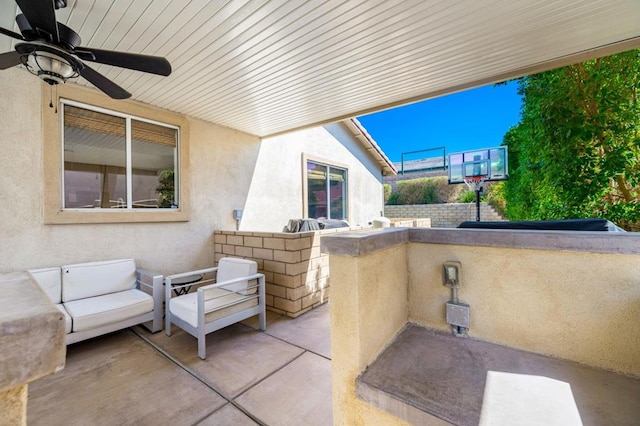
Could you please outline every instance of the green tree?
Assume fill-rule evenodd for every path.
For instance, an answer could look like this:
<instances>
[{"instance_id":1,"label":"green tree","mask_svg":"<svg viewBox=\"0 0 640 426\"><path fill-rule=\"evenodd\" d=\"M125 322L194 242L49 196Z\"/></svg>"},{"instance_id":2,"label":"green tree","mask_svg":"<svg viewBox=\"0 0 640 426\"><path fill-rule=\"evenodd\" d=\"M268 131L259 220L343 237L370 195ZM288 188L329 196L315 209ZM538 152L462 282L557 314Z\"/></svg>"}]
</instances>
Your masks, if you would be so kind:
<instances>
[{"instance_id":1,"label":"green tree","mask_svg":"<svg viewBox=\"0 0 640 426\"><path fill-rule=\"evenodd\" d=\"M510 220L605 217L628 229L637 229L640 222L640 105L637 98L640 81L640 49L623 53L521 78L519 82L519 92L523 100L521 121L506 134L503 143L509 146L510 178L503 188Z\"/></svg>"},{"instance_id":2,"label":"green tree","mask_svg":"<svg viewBox=\"0 0 640 426\"><path fill-rule=\"evenodd\" d=\"M170 169L165 169L160 172L158 179L158 185L155 191L159 194L158 201L158 207L165 208L171 208L175 201L175 175L174 170Z\"/></svg>"}]
</instances>

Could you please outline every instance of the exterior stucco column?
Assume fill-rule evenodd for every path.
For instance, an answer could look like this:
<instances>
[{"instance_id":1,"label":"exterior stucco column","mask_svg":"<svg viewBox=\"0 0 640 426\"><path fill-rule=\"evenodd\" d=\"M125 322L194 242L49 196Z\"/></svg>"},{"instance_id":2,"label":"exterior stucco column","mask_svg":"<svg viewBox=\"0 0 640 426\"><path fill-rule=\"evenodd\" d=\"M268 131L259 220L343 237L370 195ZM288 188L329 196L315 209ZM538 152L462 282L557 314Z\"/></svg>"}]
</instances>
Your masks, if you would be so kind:
<instances>
[{"instance_id":1,"label":"exterior stucco column","mask_svg":"<svg viewBox=\"0 0 640 426\"><path fill-rule=\"evenodd\" d=\"M59 370L64 367L66 352L64 317L30 276L24 272L0 275L0 305L4 307L0 313L0 414L0 425L25 425L27 408L27 387L28 383Z\"/></svg>"},{"instance_id":2,"label":"exterior stucco column","mask_svg":"<svg viewBox=\"0 0 640 426\"><path fill-rule=\"evenodd\" d=\"M406 246L399 237L407 231L387 229L380 231L342 234L342 238L323 237L323 251L329 252L332 289L330 308L331 326L333 403L334 425L396 425L405 424L400 420L359 399L356 393L356 379L405 325L408 317L407 295L408 283L408 274L406 266ZM349 240L362 238L367 239L367 235L375 235L390 244L381 243L386 248L362 251L348 246ZM368 244L355 244L361 248ZM325 245L325 238L332 240Z\"/></svg>"},{"instance_id":3,"label":"exterior stucco column","mask_svg":"<svg viewBox=\"0 0 640 426\"><path fill-rule=\"evenodd\" d=\"M22 385L0 393L0 413L3 413L0 417L0 425L3 426L7 425L8 426L26 425L27 399L27 385Z\"/></svg>"}]
</instances>

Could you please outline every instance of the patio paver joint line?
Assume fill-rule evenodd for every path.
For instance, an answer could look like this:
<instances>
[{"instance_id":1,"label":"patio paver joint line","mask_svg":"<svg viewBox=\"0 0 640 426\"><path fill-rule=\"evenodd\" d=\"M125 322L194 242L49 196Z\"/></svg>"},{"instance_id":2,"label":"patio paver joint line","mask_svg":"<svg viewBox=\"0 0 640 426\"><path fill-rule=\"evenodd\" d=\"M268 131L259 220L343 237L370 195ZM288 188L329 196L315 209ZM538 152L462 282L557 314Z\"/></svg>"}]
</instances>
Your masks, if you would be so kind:
<instances>
[{"instance_id":1,"label":"patio paver joint line","mask_svg":"<svg viewBox=\"0 0 640 426\"><path fill-rule=\"evenodd\" d=\"M201 383L218 394L229 403L239 410L253 421L262 426L269 426L265 423L256 417L234 401L233 399L220 390L211 385L201 378L195 373L181 363L167 352L158 346L153 342L139 333L135 329L131 328L130 329L133 333L181 369ZM223 405L198 422L201 422L224 406ZM252 385L249 389L253 387Z\"/></svg>"},{"instance_id":2,"label":"patio paver joint line","mask_svg":"<svg viewBox=\"0 0 640 426\"><path fill-rule=\"evenodd\" d=\"M321 357L331 362L331 358L324 355L303 347L294 343L292 343L281 338L277 336L270 334L266 331L264 333L274 338L290 345L298 348L303 350L304 351Z\"/></svg>"},{"instance_id":3,"label":"patio paver joint line","mask_svg":"<svg viewBox=\"0 0 640 426\"><path fill-rule=\"evenodd\" d=\"M263 382L275 374L288 366L293 362L304 355L304 354L309 351L305 351L298 355L293 358L285 364L280 367L258 381L246 389L244 390L235 397L235 400L239 398L248 391L252 389L256 386Z\"/></svg>"}]
</instances>

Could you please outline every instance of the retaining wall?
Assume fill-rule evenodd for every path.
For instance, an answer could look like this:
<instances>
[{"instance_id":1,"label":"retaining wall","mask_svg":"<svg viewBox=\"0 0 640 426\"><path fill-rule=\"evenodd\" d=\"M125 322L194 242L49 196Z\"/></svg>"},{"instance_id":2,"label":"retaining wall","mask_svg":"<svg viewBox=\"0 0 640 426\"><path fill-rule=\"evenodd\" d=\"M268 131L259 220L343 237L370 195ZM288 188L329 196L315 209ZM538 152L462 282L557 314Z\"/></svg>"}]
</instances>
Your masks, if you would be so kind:
<instances>
[{"instance_id":1,"label":"retaining wall","mask_svg":"<svg viewBox=\"0 0 640 426\"><path fill-rule=\"evenodd\" d=\"M391 220L390 227L431 227L431 218L421 218L415 219L395 218Z\"/></svg>"},{"instance_id":2,"label":"retaining wall","mask_svg":"<svg viewBox=\"0 0 640 426\"><path fill-rule=\"evenodd\" d=\"M447 204L432 204L410 205L385 205L384 210L384 216L391 219L396 218L431 218L431 227L438 228L454 228L464 221L475 221L476 217L476 207L475 203L451 203ZM501 216L487 202L481 202L480 217L482 221L505 221L506 219Z\"/></svg>"}]
</instances>

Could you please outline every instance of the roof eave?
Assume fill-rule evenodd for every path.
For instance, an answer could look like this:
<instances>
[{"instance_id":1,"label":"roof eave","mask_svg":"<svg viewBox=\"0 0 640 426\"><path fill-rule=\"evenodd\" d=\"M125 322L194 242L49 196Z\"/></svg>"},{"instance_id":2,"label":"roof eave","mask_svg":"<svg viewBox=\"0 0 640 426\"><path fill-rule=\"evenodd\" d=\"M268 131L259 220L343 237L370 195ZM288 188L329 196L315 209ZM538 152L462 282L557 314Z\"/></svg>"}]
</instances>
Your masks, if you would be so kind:
<instances>
[{"instance_id":1,"label":"roof eave","mask_svg":"<svg viewBox=\"0 0 640 426\"><path fill-rule=\"evenodd\" d=\"M355 137L358 142L360 142L363 147L378 163L381 167L384 176L393 175L397 175L397 170L393 164L385 154L383 151L364 127L356 118L350 118L341 121Z\"/></svg>"}]
</instances>

